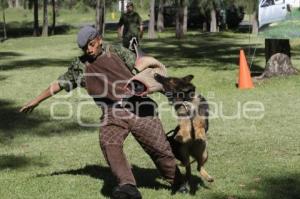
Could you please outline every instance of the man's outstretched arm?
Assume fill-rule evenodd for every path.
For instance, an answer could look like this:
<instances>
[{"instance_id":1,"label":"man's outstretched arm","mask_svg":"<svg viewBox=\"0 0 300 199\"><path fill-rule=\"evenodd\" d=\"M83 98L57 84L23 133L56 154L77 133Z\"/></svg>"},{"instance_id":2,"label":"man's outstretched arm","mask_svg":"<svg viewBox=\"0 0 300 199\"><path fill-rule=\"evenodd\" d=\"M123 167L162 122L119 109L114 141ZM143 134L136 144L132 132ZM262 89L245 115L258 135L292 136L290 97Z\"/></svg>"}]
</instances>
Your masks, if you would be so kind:
<instances>
[{"instance_id":1,"label":"man's outstretched arm","mask_svg":"<svg viewBox=\"0 0 300 199\"><path fill-rule=\"evenodd\" d=\"M55 82L54 82L46 89L40 93L37 97L30 101L19 110L19 112L23 112L25 113L29 112L29 113L33 111L34 108L38 106L41 102L54 95L60 91L62 90L62 89L57 81Z\"/></svg>"},{"instance_id":2,"label":"man's outstretched arm","mask_svg":"<svg viewBox=\"0 0 300 199\"><path fill-rule=\"evenodd\" d=\"M83 75L85 67L85 65L81 62L80 58L76 58L71 64L68 69L65 73L58 77L57 81L53 82L47 89L43 91L35 98L22 107L19 111L19 112L23 112L25 113L30 112L43 101L61 91L62 90L64 90L68 92L74 89L78 86L84 87L84 80Z\"/></svg>"}]
</instances>

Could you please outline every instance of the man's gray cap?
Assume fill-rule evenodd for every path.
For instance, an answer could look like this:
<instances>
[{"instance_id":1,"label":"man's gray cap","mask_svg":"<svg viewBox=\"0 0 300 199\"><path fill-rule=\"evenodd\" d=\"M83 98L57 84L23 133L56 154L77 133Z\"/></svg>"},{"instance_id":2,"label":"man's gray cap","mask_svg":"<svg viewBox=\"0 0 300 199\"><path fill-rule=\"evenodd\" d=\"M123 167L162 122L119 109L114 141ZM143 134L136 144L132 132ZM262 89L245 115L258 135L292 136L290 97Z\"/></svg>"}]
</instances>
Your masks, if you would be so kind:
<instances>
[{"instance_id":1,"label":"man's gray cap","mask_svg":"<svg viewBox=\"0 0 300 199\"><path fill-rule=\"evenodd\" d=\"M77 43L80 48L84 48L88 43L88 42L92 40L98 36L99 34L96 29L91 26L86 26L82 27L78 33L77 38Z\"/></svg>"}]
</instances>

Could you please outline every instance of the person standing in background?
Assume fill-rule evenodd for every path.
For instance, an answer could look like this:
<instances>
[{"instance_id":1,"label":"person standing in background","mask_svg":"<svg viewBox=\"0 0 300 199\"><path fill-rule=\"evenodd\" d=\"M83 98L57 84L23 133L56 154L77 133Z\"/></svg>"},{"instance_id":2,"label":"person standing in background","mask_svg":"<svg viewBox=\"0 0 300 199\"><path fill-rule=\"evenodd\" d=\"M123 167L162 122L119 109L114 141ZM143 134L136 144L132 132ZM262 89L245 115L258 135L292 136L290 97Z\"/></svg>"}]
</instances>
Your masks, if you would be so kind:
<instances>
[{"instance_id":1,"label":"person standing in background","mask_svg":"<svg viewBox=\"0 0 300 199\"><path fill-rule=\"evenodd\" d=\"M119 20L118 25L118 37L121 38L122 36L122 41L123 45L126 49L130 47L130 41L135 37L138 43L143 36L143 24L142 20L140 16L137 12L134 11L134 6L132 2L128 2L126 6L127 10L126 12L122 14Z\"/></svg>"}]
</instances>

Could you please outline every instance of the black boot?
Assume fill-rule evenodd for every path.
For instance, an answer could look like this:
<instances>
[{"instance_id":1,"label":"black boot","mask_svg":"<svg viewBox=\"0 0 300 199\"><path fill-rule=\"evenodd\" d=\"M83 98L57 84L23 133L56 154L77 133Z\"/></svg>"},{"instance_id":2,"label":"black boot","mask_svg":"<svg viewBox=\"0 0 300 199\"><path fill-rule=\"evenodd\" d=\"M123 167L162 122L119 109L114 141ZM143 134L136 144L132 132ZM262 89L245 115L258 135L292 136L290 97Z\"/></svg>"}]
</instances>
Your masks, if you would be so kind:
<instances>
[{"instance_id":1,"label":"black boot","mask_svg":"<svg viewBox=\"0 0 300 199\"><path fill-rule=\"evenodd\" d=\"M114 189L112 195L112 199L142 199L141 193L139 191L136 186L129 184L124 184L126 185L119 186Z\"/></svg>"},{"instance_id":2,"label":"black boot","mask_svg":"<svg viewBox=\"0 0 300 199\"><path fill-rule=\"evenodd\" d=\"M176 185L178 186L173 186L172 188L171 195L173 195L177 193L186 194L190 192L190 188L188 183L186 182L185 182L181 184Z\"/></svg>"},{"instance_id":3,"label":"black boot","mask_svg":"<svg viewBox=\"0 0 300 199\"><path fill-rule=\"evenodd\" d=\"M173 184L172 183L171 194L173 195L177 193L182 193L184 194L189 193L190 190L188 182L186 181L180 172L178 168L176 168L175 176Z\"/></svg>"}]
</instances>

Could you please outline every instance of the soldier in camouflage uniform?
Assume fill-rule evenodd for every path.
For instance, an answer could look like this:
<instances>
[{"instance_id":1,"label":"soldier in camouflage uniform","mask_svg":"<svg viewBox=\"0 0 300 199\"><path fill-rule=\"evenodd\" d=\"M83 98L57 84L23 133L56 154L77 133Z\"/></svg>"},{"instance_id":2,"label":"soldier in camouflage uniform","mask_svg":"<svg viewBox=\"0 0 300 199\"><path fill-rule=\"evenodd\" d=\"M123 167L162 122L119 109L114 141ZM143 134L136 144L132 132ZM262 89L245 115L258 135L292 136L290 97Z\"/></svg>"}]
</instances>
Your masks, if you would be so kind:
<instances>
[{"instance_id":1,"label":"soldier in camouflage uniform","mask_svg":"<svg viewBox=\"0 0 300 199\"><path fill-rule=\"evenodd\" d=\"M112 196L117 199L122 198L138 199L142 197L136 186L136 182L131 170L130 166L123 151L123 143L130 132L152 159L162 175L172 186L173 192L182 191L182 187L184 181L176 165L175 158L167 141L161 122L151 109L155 109L155 105L154 101L147 97L142 98L135 96L128 98L127 102L131 102L135 108L140 104L142 109L132 109L121 103L124 90L122 84L133 76L131 72L135 63L135 54L121 46L108 46L102 45L102 38L93 27L86 26L81 29L78 34L77 42L80 48L82 48L84 55L76 59L71 64L67 71L38 96L20 109L20 112L30 112L43 101L62 90L70 91L75 88L80 86L86 88L88 92L94 99L97 105L101 108L102 112L100 132L100 146L106 160L118 182L118 186L113 191ZM96 76L90 76L85 74L95 74L106 74L106 80L100 79ZM120 86L113 87L115 82L121 82ZM106 92L106 95L99 96ZM146 106L142 105L145 101Z\"/></svg>"},{"instance_id":2,"label":"soldier in camouflage uniform","mask_svg":"<svg viewBox=\"0 0 300 199\"><path fill-rule=\"evenodd\" d=\"M134 11L134 6L132 2L128 2L126 6L127 10L126 13L123 13L120 18L119 20L118 27L118 34L120 38L122 35L123 41L123 45L125 48L129 48L130 44L130 41L134 36L137 40L138 43L141 38L142 40L143 32L143 24L142 20L140 16L137 12Z\"/></svg>"}]
</instances>

